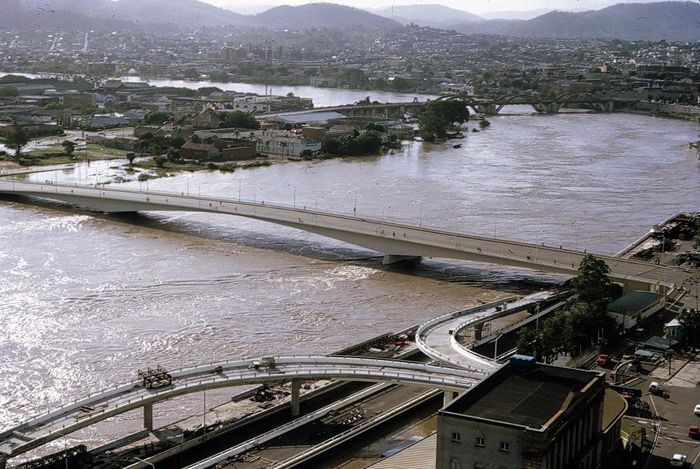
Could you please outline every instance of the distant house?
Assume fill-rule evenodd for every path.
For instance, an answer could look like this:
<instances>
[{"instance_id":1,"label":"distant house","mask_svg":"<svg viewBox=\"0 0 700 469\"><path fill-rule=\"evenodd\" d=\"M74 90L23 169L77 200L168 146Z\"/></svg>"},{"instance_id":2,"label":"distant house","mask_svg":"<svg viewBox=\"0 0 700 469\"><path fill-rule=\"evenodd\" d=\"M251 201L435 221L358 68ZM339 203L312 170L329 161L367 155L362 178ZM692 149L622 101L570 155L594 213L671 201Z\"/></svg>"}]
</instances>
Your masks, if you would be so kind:
<instances>
[{"instance_id":1,"label":"distant house","mask_svg":"<svg viewBox=\"0 0 700 469\"><path fill-rule=\"evenodd\" d=\"M682 326L678 319L674 318L674 319L668 322L664 326L664 333L665 337L680 340L682 337Z\"/></svg>"},{"instance_id":2,"label":"distant house","mask_svg":"<svg viewBox=\"0 0 700 469\"><path fill-rule=\"evenodd\" d=\"M284 131L266 131L258 138L257 149L258 153L271 156L294 157L298 157L308 153L315 154L321 150L321 142L303 137L303 136Z\"/></svg>"},{"instance_id":3,"label":"distant house","mask_svg":"<svg viewBox=\"0 0 700 469\"><path fill-rule=\"evenodd\" d=\"M192 119L191 123L193 127L205 129L206 128L214 128L218 126L222 121L217 112L212 109L207 109Z\"/></svg>"},{"instance_id":4,"label":"distant house","mask_svg":"<svg viewBox=\"0 0 700 469\"><path fill-rule=\"evenodd\" d=\"M112 127L129 124L131 120L124 116L116 114L94 114L90 121L90 126L94 128L101 128Z\"/></svg>"},{"instance_id":5,"label":"distant house","mask_svg":"<svg viewBox=\"0 0 700 469\"><path fill-rule=\"evenodd\" d=\"M186 159L205 160L220 160L221 152L214 144L208 143L202 143L186 142L181 148L181 156Z\"/></svg>"},{"instance_id":6,"label":"distant house","mask_svg":"<svg viewBox=\"0 0 700 469\"><path fill-rule=\"evenodd\" d=\"M241 160L254 159L257 155L257 143L255 139L218 139L213 142L216 147L221 151L221 155L220 159L224 161Z\"/></svg>"},{"instance_id":7,"label":"distant house","mask_svg":"<svg viewBox=\"0 0 700 469\"><path fill-rule=\"evenodd\" d=\"M81 108L94 107L96 104L96 93L89 93L69 92L71 91L59 94L58 101L59 104L69 108Z\"/></svg>"}]
</instances>

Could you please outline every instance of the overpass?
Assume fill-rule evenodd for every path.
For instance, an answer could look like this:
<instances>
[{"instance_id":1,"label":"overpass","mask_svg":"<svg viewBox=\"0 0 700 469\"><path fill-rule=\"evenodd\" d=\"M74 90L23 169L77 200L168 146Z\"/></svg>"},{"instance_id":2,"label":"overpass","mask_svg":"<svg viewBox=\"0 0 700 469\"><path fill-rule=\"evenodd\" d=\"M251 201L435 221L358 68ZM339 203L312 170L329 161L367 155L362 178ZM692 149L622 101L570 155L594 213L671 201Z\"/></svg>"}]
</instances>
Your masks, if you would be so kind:
<instances>
[{"instance_id":1,"label":"overpass","mask_svg":"<svg viewBox=\"0 0 700 469\"><path fill-rule=\"evenodd\" d=\"M130 381L89 395L64 406L35 417L28 421L0 433L0 468L4 468L5 461L76 431L117 415L142 407L144 428L149 431L153 429L154 404L183 395L215 389L252 384L271 384L292 381L291 409L294 415L299 415L300 380L333 379L355 381L380 382L412 385L458 392L465 390L485 377L482 373L411 362L394 360L317 356L291 356L287 357L270 357L258 360L243 360L215 363L168 372L170 382L161 387L148 388L145 380Z\"/></svg>"},{"instance_id":2,"label":"overpass","mask_svg":"<svg viewBox=\"0 0 700 469\"><path fill-rule=\"evenodd\" d=\"M288 206L238 200L216 196L193 196L182 193L148 192L115 188L32 183L0 177L0 193L51 199L108 213L144 211L183 211L217 213L240 216L287 226L329 237L384 254L384 262L388 264L408 258L432 257L508 265L556 273L575 275L581 261L588 253L566 248L499 239L420 226L413 226L390 221ZM675 285L680 285L691 275L682 269L654 264L645 261L595 254L609 265L611 279L622 284L626 291L645 289L666 292Z\"/></svg>"},{"instance_id":3,"label":"overpass","mask_svg":"<svg viewBox=\"0 0 700 469\"><path fill-rule=\"evenodd\" d=\"M472 326L475 330L475 341L481 340L485 323L535 307L544 302L552 302L568 294L566 293L555 295L549 292L539 292L522 298L512 297L503 298L492 302L436 317L420 325L416 332L415 338L417 347L427 356L438 362L461 369L489 374L501 366L495 359L488 358L476 353L457 341L457 337L462 330Z\"/></svg>"}]
</instances>

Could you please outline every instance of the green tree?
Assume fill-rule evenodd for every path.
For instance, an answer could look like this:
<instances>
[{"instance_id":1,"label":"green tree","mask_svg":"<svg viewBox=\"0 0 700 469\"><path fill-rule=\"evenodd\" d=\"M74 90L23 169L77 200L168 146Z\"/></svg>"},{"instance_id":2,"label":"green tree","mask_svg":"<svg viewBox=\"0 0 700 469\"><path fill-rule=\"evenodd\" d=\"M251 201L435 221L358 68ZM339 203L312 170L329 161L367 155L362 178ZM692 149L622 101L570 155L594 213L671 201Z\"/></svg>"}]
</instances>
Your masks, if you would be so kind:
<instances>
[{"instance_id":1,"label":"green tree","mask_svg":"<svg viewBox=\"0 0 700 469\"><path fill-rule=\"evenodd\" d=\"M0 87L0 97L15 97L20 95L19 91L16 87L8 85Z\"/></svg>"},{"instance_id":2,"label":"green tree","mask_svg":"<svg viewBox=\"0 0 700 469\"><path fill-rule=\"evenodd\" d=\"M153 112L149 112L144 118L144 123L152 125L161 125L171 120L173 118L168 112L155 111Z\"/></svg>"},{"instance_id":3,"label":"green tree","mask_svg":"<svg viewBox=\"0 0 700 469\"><path fill-rule=\"evenodd\" d=\"M126 155L126 157L129 162L129 166L133 166L133 162L134 162L136 155L134 152L128 152Z\"/></svg>"},{"instance_id":4,"label":"green tree","mask_svg":"<svg viewBox=\"0 0 700 469\"><path fill-rule=\"evenodd\" d=\"M678 317L678 320L681 325L684 339L685 340L691 343L697 343L700 337L700 310L696 309L684 309Z\"/></svg>"},{"instance_id":5,"label":"green tree","mask_svg":"<svg viewBox=\"0 0 700 469\"><path fill-rule=\"evenodd\" d=\"M74 142L68 140L64 140L61 144L63 146L65 153L69 156L71 156L75 150L76 146Z\"/></svg>"},{"instance_id":6,"label":"green tree","mask_svg":"<svg viewBox=\"0 0 700 469\"><path fill-rule=\"evenodd\" d=\"M10 148L15 149L15 160L20 158L22 148L29 142L29 138L27 134L23 128L19 126L14 126L13 132L9 134L6 138L6 142Z\"/></svg>"},{"instance_id":7,"label":"green tree","mask_svg":"<svg viewBox=\"0 0 700 469\"><path fill-rule=\"evenodd\" d=\"M460 124L469 120L469 112L467 108L466 102L458 99L450 100L432 101L427 104L419 117L420 132L421 136L424 140L432 141L439 137L441 139L447 137L447 131L456 123Z\"/></svg>"},{"instance_id":8,"label":"green tree","mask_svg":"<svg viewBox=\"0 0 700 469\"><path fill-rule=\"evenodd\" d=\"M612 283L608 276L610 269L604 261L590 254L584 257L580 263L577 276L572 279L571 283L580 301L591 306L605 307L612 297L613 289Z\"/></svg>"},{"instance_id":9,"label":"green tree","mask_svg":"<svg viewBox=\"0 0 700 469\"><path fill-rule=\"evenodd\" d=\"M226 127L232 127L250 129L260 129L260 123L250 114L240 111L234 111L226 114L224 120Z\"/></svg>"}]
</instances>

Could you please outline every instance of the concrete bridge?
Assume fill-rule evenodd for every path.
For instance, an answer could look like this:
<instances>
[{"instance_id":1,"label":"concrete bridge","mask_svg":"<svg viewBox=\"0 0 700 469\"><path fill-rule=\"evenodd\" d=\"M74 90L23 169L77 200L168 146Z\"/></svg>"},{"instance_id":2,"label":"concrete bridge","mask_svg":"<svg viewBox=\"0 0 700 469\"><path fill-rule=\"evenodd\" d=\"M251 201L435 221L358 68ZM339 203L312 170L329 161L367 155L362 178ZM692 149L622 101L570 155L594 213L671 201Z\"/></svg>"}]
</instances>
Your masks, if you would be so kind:
<instances>
[{"instance_id":1,"label":"concrete bridge","mask_svg":"<svg viewBox=\"0 0 700 469\"><path fill-rule=\"evenodd\" d=\"M587 253L555 246L549 246L499 239L420 226L413 226L389 221L280 205L251 202L213 196L191 196L180 193L150 192L103 187L59 185L22 182L18 180L0 178L0 193L51 199L107 213L146 211L187 211L216 213L240 216L287 226L329 237L384 254L384 263L388 264L408 258L432 257L490 263L529 268L542 271L575 275L579 265ZM611 279L622 284L626 290L643 289L665 292L689 278L690 274L679 268L657 265L645 261L595 254L609 265Z\"/></svg>"},{"instance_id":2,"label":"concrete bridge","mask_svg":"<svg viewBox=\"0 0 700 469\"><path fill-rule=\"evenodd\" d=\"M564 94L556 96L541 97L529 94L520 95L505 95L493 97L459 96L444 96L437 99L462 99L477 112L487 115L498 115L506 105L530 105L539 113L550 114L559 112L563 108L569 106L585 107L602 112L614 112L616 102L622 102L618 99L606 96L586 94Z\"/></svg>"},{"instance_id":3,"label":"concrete bridge","mask_svg":"<svg viewBox=\"0 0 700 469\"><path fill-rule=\"evenodd\" d=\"M92 425L111 417L142 408L144 430L153 431L154 404L180 396L215 389L252 384L272 384L284 382L292 382L291 407L293 416L299 414L301 380L335 379L412 385L444 390L451 393L464 391L485 377L482 373L404 361L322 356L291 356L287 357L273 357L257 360L244 360L216 363L168 372L172 382L161 387L151 388L145 387L145 380L130 381L89 395L72 403L46 413L0 433L0 468L4 468L7 460L81 429Z\"/></svg>"},{"instance_id":4,"label":"concrete bridge","mask_svg":"<svg viewBox=\"0 0 700 469\"><path fill-rule=\"evenodd\" d=\"M585 106L601 112L614 112L616 102L627 103L631 101L604 96L585 94L565 94L557 96L542 97L526 94L521 95L505 95L494 97L465 96L453 95L440 96L435 100L446 100L457 99L462 100L475 111L487 115L498 115L506 105L531 105L537 112L549 114L558 112L563 108L569 106ZM328 107L316 108L306 111L289 113L296 115L324 111L341 113L349 117L401 118L408 112L420 111L429 101L420 101L416 99L411 102L387 103L362 103ZM273 113L256 116L261 119L286 114L284 113Z\"/></svg>"}]
</instances>

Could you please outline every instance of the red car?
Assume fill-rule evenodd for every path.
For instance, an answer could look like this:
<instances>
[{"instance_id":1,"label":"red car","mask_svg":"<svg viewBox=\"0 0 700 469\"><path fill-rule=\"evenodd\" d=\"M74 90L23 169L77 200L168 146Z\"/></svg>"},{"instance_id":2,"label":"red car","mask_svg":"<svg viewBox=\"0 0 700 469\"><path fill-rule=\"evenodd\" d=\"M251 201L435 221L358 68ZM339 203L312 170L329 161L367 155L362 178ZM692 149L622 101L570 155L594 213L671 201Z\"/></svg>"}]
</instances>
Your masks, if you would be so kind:
<instances>
[{"instance_id":1,"label":"red car","mask_svg":"<svg viewBox=\"0 0 700 469\"><path fill-rule=\"evenodd\" d=\"M688 436L691 438L696 439L700 438L700 427L698 426L690 426L688 430Z\"/></svg>"},{"instance_id":2,"label":"red car","mask_svg":"<svg viewBox=\"0 0 700 469\"><path fill-rule=\"evenodd\" d=\"M611 356L607 354L601 354L596 358L596 362L599 366L604 367L608 367L611 363Z\"/></svg>"}]
</instances>

